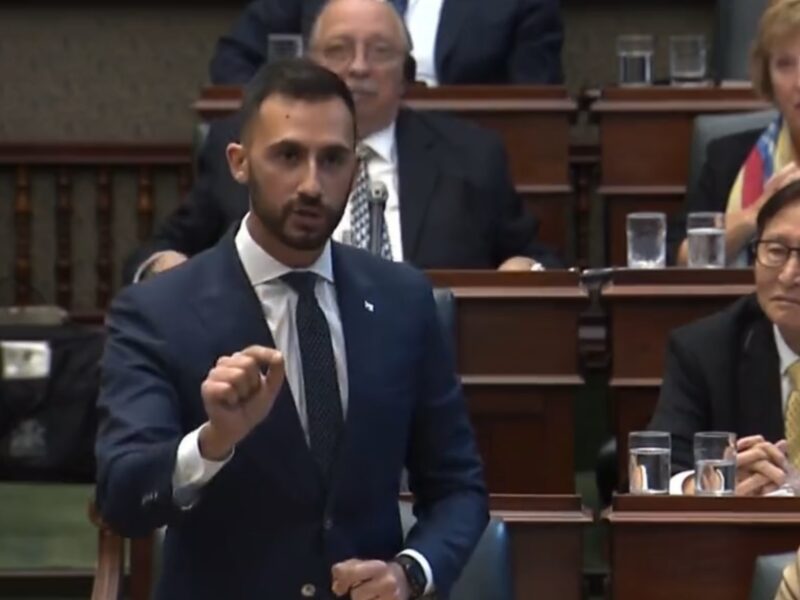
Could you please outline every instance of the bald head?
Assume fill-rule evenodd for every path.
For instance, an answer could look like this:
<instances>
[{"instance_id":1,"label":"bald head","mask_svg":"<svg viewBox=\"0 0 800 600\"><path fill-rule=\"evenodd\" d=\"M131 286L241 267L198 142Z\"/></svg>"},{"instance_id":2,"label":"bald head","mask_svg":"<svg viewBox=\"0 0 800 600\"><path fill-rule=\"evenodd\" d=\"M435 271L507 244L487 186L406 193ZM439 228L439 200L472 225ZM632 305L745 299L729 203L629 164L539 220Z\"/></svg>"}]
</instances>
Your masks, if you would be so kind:
<instances>
[{"instance_id":1,"label":"bald head","mask_svg":"<svg viewBox=\"0 0 800 600\"><path fill-rule=\"evenodd\" d=\"M393 6L384 0L329 0L318 16L312 30L309 45L311 58L336 73L345 81L355 100L358 136L362 139L389 126L396 117L406 85L406 75L405 64L410 52L410 42L404 22Z\"/></svg>"},{"instance_id":2,"label":"bald head","mask_svg":"<svg viewBox=\"0 0 800 600\"><path fill-rule=\"evenodd\" d=\"M387 24L390 23L397 40L401 41L405 44L404 49L406 53L412 51L412 42L406 26L401 16L392 4L386 0L328 0L314 21L309 38L309 45L313 48L318 41L321 30L324 34L324 27L331 23L335 25L348 17L354 11L363 12L368 11L372 14L381 14L381 22L385 19Z\"/></svg>"}]
</instances>

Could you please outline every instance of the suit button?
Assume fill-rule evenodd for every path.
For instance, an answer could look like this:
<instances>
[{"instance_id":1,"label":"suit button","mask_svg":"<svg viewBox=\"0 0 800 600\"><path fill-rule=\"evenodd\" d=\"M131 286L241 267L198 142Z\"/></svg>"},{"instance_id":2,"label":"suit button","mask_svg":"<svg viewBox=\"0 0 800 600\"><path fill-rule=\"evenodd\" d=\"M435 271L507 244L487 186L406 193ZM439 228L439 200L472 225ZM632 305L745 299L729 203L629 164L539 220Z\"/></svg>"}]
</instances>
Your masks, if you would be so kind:
<instances>
[{"instance_id":1,"label":"suit button","mask_svg":"<svg viewBox=\"0 0 800 600\"><path fill-rule=\"evenodd\" d=\"M334 524L333 519L329 517L324 519L323 526L325 530L329 531L333 528Z\"/></svg>"},{"instance_id":2,"label":"suit button","mask_svg":"<svg viewBox=\"0 0 800 600\"><path fill-rule=\"evenodd\" d=\"M313 598L316 594L316 587L312 584L304 584L301 589L301 595L305 598Z\"/></svg>"}]
</instances>

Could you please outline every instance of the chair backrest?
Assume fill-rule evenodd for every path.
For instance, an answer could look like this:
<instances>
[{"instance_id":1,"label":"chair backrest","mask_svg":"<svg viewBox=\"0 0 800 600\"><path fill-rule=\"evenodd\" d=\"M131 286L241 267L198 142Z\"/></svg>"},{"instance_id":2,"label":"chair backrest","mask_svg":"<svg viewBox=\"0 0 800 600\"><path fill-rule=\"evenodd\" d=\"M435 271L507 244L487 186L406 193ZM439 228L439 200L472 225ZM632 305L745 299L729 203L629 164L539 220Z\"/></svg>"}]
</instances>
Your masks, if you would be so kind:
<instances>
[{"instance_id":1,"label":"chair backrest","mask_svg":"<svg viewBox=\"0 0 800 600\"><path fill-rule=\"evenodd\" d=\"M198 178L198 168L199 158L208 136L210 128L210 124L205 121L200 121L195 126L193 131L192 148L192 164L195 180Z\"/></svg>"},{"instance_id":2,"label":"chair backrest","mask_svg":"<svg viewBox=\"0 0 800 600\"><path fill-rule=\"evenodd\" d=\"M687 189L691 189L697 184L702 167L705 162L709 143L718 138L754 129L764 128L777 117L777 110L764 110L755 112L745 113L700 115L695 118L689 160L689 174L687 184Z\"/></svg>"},{"instance_id":3,"label":"chair backrest","mask_svg":"<svg viewBox=\"0 0 800 600\"><path fill-rule=\"evenodd\" d=\"M497 519L491 518L479 542L450 594L450 600L514 600L513 576L511 566L509 541L504 523ZM400 512L404 533L408 532L415 522L411 502L400 501Z\"/></svg>"},{"instance_id":4,"label":"chair backrest","mask_svg":"<svg viewBox=\"0 0 800 600\"><path fill-rule=\"evenodd\" d=\"M714 55L715 72L718 80L748 80L750 76L749 70L750 50L757 31L759 21L768 0L716 0L716 25Z\"/></svg>"},{"instance_id":5,"label":"chair backrest","mask_svg":"<svg viewBox=\"0 0 800 600\"><path fill-rule=\"evenodd\" d=\"M455 358L457 330L456 309L454 296L452 292L449 288L434 288L433 293L439 319L445 338L449 345L452 354Z\"/></svg>"},{"instance_id":6,"label":"chair backrest","mask_svg":"<svg viewBox=\"0 0 800 600\"><path fill-rule=\"evenodd\" d=\"M794 552L771 555L764 555L757 557L754 571L753 582L751 586L750 596L750 600L774 600L782 578L782 573L785 567L795 560L796 553Z\"/></svg>"}]
</instances>

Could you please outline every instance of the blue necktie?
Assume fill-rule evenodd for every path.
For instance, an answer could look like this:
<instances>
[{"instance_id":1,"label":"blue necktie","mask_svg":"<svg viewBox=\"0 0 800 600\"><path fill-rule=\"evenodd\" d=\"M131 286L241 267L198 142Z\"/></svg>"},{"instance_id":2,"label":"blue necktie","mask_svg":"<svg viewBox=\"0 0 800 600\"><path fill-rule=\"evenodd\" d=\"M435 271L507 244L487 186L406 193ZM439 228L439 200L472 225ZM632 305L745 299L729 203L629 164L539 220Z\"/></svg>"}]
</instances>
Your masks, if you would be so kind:
<instances>
[{"instance_id":1,"label":"blue necktie","mask_svg":"<svg viewBox=\"0 0 800 600\"><path fill-rule=\"evenodd\" d=\"M298 293L298 300L295 316L302 364L309 437L311 452L326 477L329 476L344 423L341 398L328 322L317 301L314 291L317 277L314 273L306 271L294 271L283 276L282 280Z\"/></svg>"}]
</instances>

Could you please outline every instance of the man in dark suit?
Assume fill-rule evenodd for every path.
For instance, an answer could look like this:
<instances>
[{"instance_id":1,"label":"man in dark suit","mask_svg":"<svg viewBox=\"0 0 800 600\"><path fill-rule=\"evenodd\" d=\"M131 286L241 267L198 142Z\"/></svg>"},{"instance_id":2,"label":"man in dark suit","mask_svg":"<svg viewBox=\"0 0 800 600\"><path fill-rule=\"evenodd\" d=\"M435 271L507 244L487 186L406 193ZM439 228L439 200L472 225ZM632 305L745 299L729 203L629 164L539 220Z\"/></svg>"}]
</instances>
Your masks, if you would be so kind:
<instances>
[{"instance_id":1,"label":"man in dark suit","mask_svg":"<svg viewBox=\"0 0 800 600\"><path fill-rule=\"evenodd\" d=\"M735 432L739 438L737 466L737 494L759 495L773 492L784 483L790 466L800 467L800 364L800 206L800 182L794 182L783 188L767 200L758 214L755 270L756 294L741 299L721 312L676 330L670 337L660 398L649 428L672 432L672 470L680 472L677 481L685 492L692 492L692 479L687 477L693 468L693 434L699 431L718 430Z\"/></svg>"},{"instance_id":2,"label":"man in dark suit","mask_svg":"<svg viewBox=\"0 0 800 600\"><path fill-rule=\"evenodd\" d=\"M385 212L392 259L408 261L420 268L460 268L526 270L540 266L560 266L559 258L536 242L536 220L525 211L511 184L506 156L501 142L495 135L463 121L442 115L428 114L399 108L407 81L403 73L409 45L401 21L390 5L376 0L335 0L321 13L311 43L311 58L340 75L355 94L360 143L374 150L367 166L371 178L384 182L389 194ZM126 264L124 279L130 282L138 274L161 271L214 244L232 221L241 218L247 208L247 190L232 179L223 159L225 147L238 137L238 117L213 124L198 164L198 180L189 199L159 229L154 238L143 245ZM343 241L345 227L351 222L349 211L333 238Z\"/></svg>"},{"instance_id":3,"label":"man in dark suit","mask_svg":"<svg viewBox=\"0 0 800 600\"><path fill-rule=\"evenodd\" d=\"M405 15L420 67L421 79L442 84L556 84L562 81L561 54L563 31L558 0L390 0ZM281 33L300 34L308 40L314 21L326 0L257 0L250 3L229 34L220 39L210 66L211 81L217 84L241 84L246 82L265 59L268 35ZM427 29L438 22L434 36Z\"/></svg>"},{"instance_id":4,"label":"man in dark suit","mask_svg":"<svg viewBox=\"0 0 800 600\"><path fill-rule=\"evenodd\" d=\"M331 592L357 600L407 600L434 591L445 598L487 523L487 499L479 460L464 401L426 279L417 270L329 240L343 213L356 170L354 102L347 88L334 74L306 60L271 65L255 76L245 99L242 143L227 146L232 175L250 188L250 212L214 247L162 276L125 289L111 306L99 409L97 502L104 519L120 532L133 536L167 524L159 599L331 598ZM405 465L419 521L403 541L398 509L399 480Z\"/></svg>"}]
</instances>

